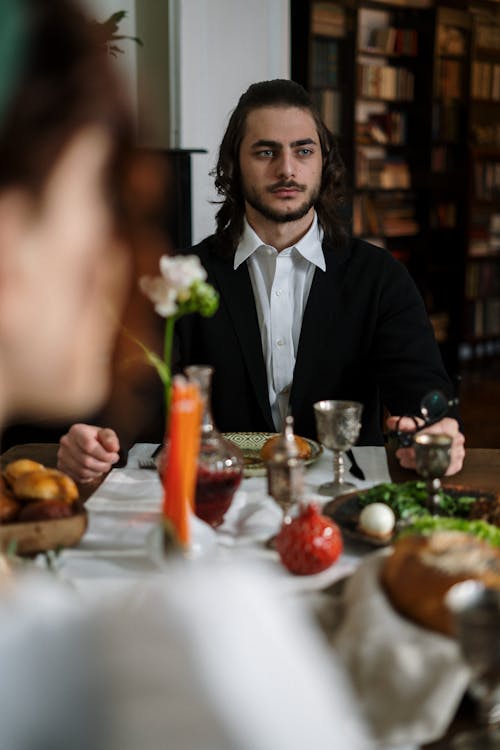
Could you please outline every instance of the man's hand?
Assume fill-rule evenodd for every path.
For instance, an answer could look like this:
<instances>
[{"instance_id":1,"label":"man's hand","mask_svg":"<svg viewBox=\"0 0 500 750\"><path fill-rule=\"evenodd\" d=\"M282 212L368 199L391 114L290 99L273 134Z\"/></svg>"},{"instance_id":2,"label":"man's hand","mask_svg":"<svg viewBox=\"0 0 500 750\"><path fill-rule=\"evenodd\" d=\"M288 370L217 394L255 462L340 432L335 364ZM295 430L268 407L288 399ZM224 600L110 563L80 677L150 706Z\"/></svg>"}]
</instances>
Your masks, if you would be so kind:
<instances>
[{"instance_id":1,"label":"man's hand","mask_svg":"<svg viewBox=\"0 0 500 750\"><path fill-rule=\"evenodd\" d=\"M446 473L447 476L454 474L461 470L465 455L465 439L463 434L459 430L458 422L454 419L447 417L425 428L425 433L440 433L449 435L452 439L450 464ZM395 454L403 468L416 469L415 453L413 447L406 448L400 447ZM403 417L399 424L400 431L413 431L415 427L413 419ZM399 417L395 416L390 416L386 422L387 429L391 431L396 430Z\"/></svg>"},{"instance_id":2,"label":"man's hand","mask_svg":"<svg viewBox=\"0 0 500 750\"><path fill-rule=\"evenodd\" d=\"M61 438L58 451L58 468L72 477L79 483L84 483L96 481L109 471L119 459L119 451L120 447L118 437L113 430L85 424L74 424L67 433Z\"/></svg>"}]
</instances>

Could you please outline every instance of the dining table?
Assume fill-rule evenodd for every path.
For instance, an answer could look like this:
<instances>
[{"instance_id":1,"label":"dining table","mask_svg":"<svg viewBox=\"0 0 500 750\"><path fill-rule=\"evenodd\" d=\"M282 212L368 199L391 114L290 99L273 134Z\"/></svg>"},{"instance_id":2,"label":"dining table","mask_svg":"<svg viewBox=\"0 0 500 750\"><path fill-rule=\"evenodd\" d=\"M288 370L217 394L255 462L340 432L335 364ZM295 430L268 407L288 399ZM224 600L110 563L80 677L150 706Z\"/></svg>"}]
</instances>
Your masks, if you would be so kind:
<instances>
[{"instance_id":1,"label":"dining table","mask_svg":"<svg viewBox=\"0 0 500 750\"><path fill-rule=\"evenodd\" d=\"M92 602L126 590L131 585L164 573L165 559L161 527L162 487L158 471L140 467L155 451L158 446L148 443L138 443L131 448L125 465L112 470L98 482L80 485L80 496L84 499L87 516L86 532L76 546L59 551L52 563L61 579L68 581L81 597ZM245 476L221 525L214 530L195 516L191 515L191 543L187 556L194 565L203 565L205 560L232 561L257 561L277 578L284 596L310 597L313 608L318 601L323 608L326 596L337 593L373 550L370 546L345 537L342 553L337 561L325 571L310 576L294 576L285 569L272 543L283 522L283 511L267 493L266 475L263 471L260 476ZM363 490L381 482L404 481L417 478L415 472L401 468L393 451L383 446L354 446L354 457L364 476L361 480L345 469L354 490ZM444 486L500 491L500 449L473 449L468 451L462 472L443 480ZM330 450L322 449L314 462L305 471L304 498L322 506L327 499L318 493L319 485L332 478L333 458ZM10 448L0 458L2 464L20 458L32 458L49 467L57 464L57 445L32 443ZM444 746L439 741L421 745L400 743L401 750L420 747L435 750ZM34 564L45 565L47 560L41 554Z\"/></svg>"},{"instance_id":2,"label":"dining table","mask_svg":"<svg viewBox=\"0 0 500 750\"><path fill-rule=\"evenodd\" d=\"M113 469L99 481L79 485L80 497L84 500L88 518L87 532L78 545L60 552L58 563L62 571L84 589L88 580L111 580L110 585L152 572L158 567L158 556L154 551L154 534L161 516L162 488L157 470L139 468L141 464L154 453L158 446L150 443L139 443L131 447L125 466ZM259 476L249 476L244 479L221 526L213 531L193 516L193 538L200 557L209 552L222 558L247 557L263 560L281 571L278 555L266 542L277 533L283 518L282 511L268 494L265 471ZM365 478L361 480L347 471L347 476L354 489L362 490L381 482L402 482L417 478L415 471L401 468L393 450L380 446L355 446L352 452ZM500 449L471 449L467 453L461 473L443 479L443 486L464 487L500 491ZM290 576L283 569L284 586L293 589L320 589L350 574L370 548L345 540L343 553L335 565L321 574L303 577ZM332 452L324 448L316 461L305 469L304 497L322 506L328 498L318 494L319 485L331 479L333 468ZM12 447L0 456L1 464L20 458L30 458L52 468L57 464L57 444L31 443ZM346 458L346 468L351 464Z\"/></svg>"},{"instance_id":3,"label":"dining table","mask_svg":"<svg viewBox=\"0 0 500 750\"><path fill-rule=\"evenodd\" d=\"M141 464L155 452L157 444L139 443L130 448L126 465L111 470L101 482L79 485L80 497L84 498L87 517L87 530L78 545L61 551L57 556L58 573L71 580L83 595L94 596L107 589L117 589L146 576L153 575L162 569L158 535L161 519L162 487L158 471L141 468ZM292 576L281 564L277 553L269 541L279 530L283 521L283 511L268 494L265 470L258 475L245 477L235 494L221 526L213 529L193 515L191 519L192 548L188 554L196 561L209 557L227 560L238 559L256 560L271 567L283 580L283 589L289 591L322 590L352 572L367 549L345 543L343 552L336 564L319 574L308 576ZM354 490L367 488L377 483L391 481L386 451L383 447L367 446L352 449L365 477L364 481L349 475ZM305 469L304 497L322 506L328 498L318 494L318 486L331 478L333 469L332 453L324 448L315 462ZM9 449L1 458L4 463L19 457L29 457L48 466L55 466L57 447L49 444L28 444Z\"/></svg>"}]
</instances>

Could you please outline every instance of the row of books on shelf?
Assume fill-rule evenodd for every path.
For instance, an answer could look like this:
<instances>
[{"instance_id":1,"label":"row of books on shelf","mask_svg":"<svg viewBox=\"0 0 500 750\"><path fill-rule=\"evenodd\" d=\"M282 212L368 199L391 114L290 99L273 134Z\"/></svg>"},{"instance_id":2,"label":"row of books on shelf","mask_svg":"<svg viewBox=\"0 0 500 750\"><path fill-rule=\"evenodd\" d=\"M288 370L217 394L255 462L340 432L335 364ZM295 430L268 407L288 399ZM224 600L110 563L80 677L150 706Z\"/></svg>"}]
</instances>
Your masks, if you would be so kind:
<instances>
[{"instance_id":1,"label":"row of books on shelf","mask_svg":"<svg viewBox=\"0 0 500 750\"><path fill-rule=\"evenodd\" d=\"M473 338L479 338L489 336L496 336L500 335L500 297L483 300L476 300L467 304L467 316L466 320L467 332L467 336Z\"/></svg>"},{"instance_id":2,"label":"row of books on shelf","mask_svg":"<svg viewBox=\"0 0 500 750\"><path fill-rule=\"evenodd\" d=\"M379 52L383 54L396 54L412 56L416 56L418 52L418 35L417 30L391 27L384 27L382 28L376 28L371 31L368 40L367 51L374 52Z\"/></svg>"},{"instance_id":3,"label":"row of books on shelf","mask_svg":"<svg viewBox=\"0 0 500 750\"><path fill-rule=\"evenodd\" d=\"M500 161L491 160L483 161L483 160L474 162L474 181L475 197L480 200L486 200L488 201L500 199Z\"/></svg>"},{"instance_id":4,"label":"row of books on shelf","mask_svg":"<svg viewBox=\"0 0 500 750\"><path fill-rule=\"evenodd\" d=\"M459 141L464 139L465 120L463 103L456 100L442 100L433 102L432 111L432 118L431 131L433 140Z\"/></svg>"},{"instance_id":5,"label":"row of books on shelf","mask_svg":"<svg viewBox=\"0 0 500 750\"><path fill-rule=\"evenodd\" d=\"M332 89L325 88L313 91L312 95L314 103L320 114L323 121L330 131L336 135L341 134L342 97L339 91Z\"/></svg>"},{"instance_id":6,"label":"row of books on shelf","mask_svg":"<svg viewBox=\"0 0 500 750\"><path fill-rule=\"evenodd\" d=\"M496 101L500 101L500 64L488 62L475 61L472 63L471 80L471 96L476 99Z\"/></svg>"},{"instance_id":7,"label":"row of books on shelf","mask_svg":"<svg viewBox=\"0 0 500 750\"><path fill-rule=\"evenodd\" d=\"M405 68L386 65L358 63L358 97L375 98L390 101L411 101L414 96L414 76L412 72Z\"/></svg>"},{"instance_id":8,"label":"row of books on shelf","mask_svg":"<svg viewBox=\"0 0 500 750\"><path fill-rule=\"evenodd\" d=\"M411 185L411 177L408 163L400 157L376 156L370 155L367 149L359 148L356 153L356 186L359 188L390 189L408 189Z\"/></svg>"},{"instance_id":9,"label":"row of books on shelf","mask_svg":"<svg viewBox=\"0 0 500 750\"><path fill-rule=\"evenodd\" d=\"M312 49L312 56L311 77L313 86L337 87L339 82L339 54L338 41L335 39L317 38L313 40Z\"/></svg>"},{"instance_id":10,"label":"row of books on shelf","mask_svg":"<svg viewBox=\"0 0 500 750\"><path fill-rule=\"evenodd\" d=\"M414 203L410 194L396 193L385 196L381 194L374 195L366 194L356 194L353 203L353 233L357 236L369 236L385 238L403 236L411 236L419 233L419 225L416 219Z\"/></svg>"},{"instance_id":11,"label":"row of books on shelf","mask_svg":"<svg viewBox=\"0 0 500 750\"><path fill-rule=\"evenodd\" d=\"M500 147L500 122L496 122L494 123L473 123L471 130L473 143L484 146Z\"/></svg>"},{"instance_id":12,"label":"row of books on shelf","mask_svg":"<svg viewBox=\"0 0 500 750\"><path fill-rule=\"evenodd\" d=\"M464 93L464 70L463 61L445 58L437 58L437 63L435 77L435 87L436 95L441 98L448 99L461 98Z\"/></svg>"},{"instance_id":13,"label":"row of books on shelf","mask_svg":"<svg viewBox=\"0 0 500 750\"><path fill-rule=\"evenodd\" d=\"M500 213L497 212L493 213L486 211L475 211L471 219L471 227L469 233L468 255L471 257L495 256L500 254Z\"/></svg>"},{"instance_id":14,"label":"row of books on shelf","mask_svg":"<svg viewBox=\"0 0 500 750\"><path fill-rule=\"evenodd\" d=\"M356 122L356 141L361 144L401 145L405 144L407 139L407 117L405 112L393 111L395 112L369 113L367 120Z\"/></svg>"},{"instance_id":15,"label":"row of books on shelf","mask_svg":"<svg viewBox=\"0 0 500 750\"><path fill-rule=\"evenodd\" d=\"M345 10L341 5L328 2L313 2L311 9L311 30L313 34L336 37L341 37L345 35L346 29Z\"/></svg>"},{"instance_id":16,"label":"row of books on shelf","mask_svg":"<svg viewBox=\"0 0 500 750\"><path fill-rule=\"evenodd\" d=\"M465 279L465 290L466 298L470 300L481 298L500 297L500 264L493 260L484 262L471 262L467 264Z\"/></svg>"},{"instance_id":17,"label":"row of books on shelf","mask_svg":"<svg viewBox=\"0 0 500 750\"><path fill-rule=\"evenodd\" d=\"M436 203L431 209L430 216L430 226L434 229L446 229L455 228L457 223L457 208L455 203L449 202Z\"/></svg>"},{"instance_id":18,"label":"row of books on shelf","mask_svg":"<svg viewBox=\"0 0 500 750\"><path fill-rule=\"evenodd\" d=\"M476 47L489 50L500 50L500 24L489 23L487 24L477 24L475 31Z\"/></svg>"}]
</instances>

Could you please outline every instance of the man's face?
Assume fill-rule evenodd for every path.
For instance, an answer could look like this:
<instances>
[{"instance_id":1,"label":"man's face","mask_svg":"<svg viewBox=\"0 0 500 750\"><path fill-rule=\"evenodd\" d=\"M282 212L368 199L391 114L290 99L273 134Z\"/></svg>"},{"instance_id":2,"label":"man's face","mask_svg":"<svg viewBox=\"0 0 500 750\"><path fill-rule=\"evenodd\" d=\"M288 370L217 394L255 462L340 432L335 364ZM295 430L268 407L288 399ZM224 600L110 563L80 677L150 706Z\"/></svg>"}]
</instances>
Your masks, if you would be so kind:
<instances>
[{"instance_id":1,"label":"man's face","mask_svg":"<svg viewBox=\"0 0 500 750\"><path fill-rule=\"evenodd\" d=\"M322 157L318 134L313 117L307 110L294 107L277 106L257 108L248 114L239 154L243 197L247 205L266 219L278 223L296 221L311 214L319 193L322 169Z\"/></svg>"}]
</instances>

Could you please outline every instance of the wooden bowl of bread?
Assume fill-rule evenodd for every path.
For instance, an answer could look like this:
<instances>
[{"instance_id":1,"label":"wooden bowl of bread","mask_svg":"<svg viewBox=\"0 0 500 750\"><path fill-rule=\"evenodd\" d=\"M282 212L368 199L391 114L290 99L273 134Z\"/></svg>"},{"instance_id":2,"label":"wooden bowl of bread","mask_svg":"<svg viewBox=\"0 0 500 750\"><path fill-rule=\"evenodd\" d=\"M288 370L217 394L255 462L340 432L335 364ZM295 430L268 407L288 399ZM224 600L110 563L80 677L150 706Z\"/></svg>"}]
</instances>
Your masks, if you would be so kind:
<instances>
[{"instance_id":1,"label":"wooden bowl of bread","mask_svg":"<svg viewBox=\"0 0 500 750\"><path fill-rule=\"evenodd\" d=\"M3 468L0 480L0 547L3 552L11 550L18 555L32 555L40 552L73 546L81 539L87 527L87 516L79 499L78 489L74 481L67 475L55 469L48 468L38 462L27 459L19 459L6 464Z\"/></svg>"},{"instance_id":2,"label":"wooden bowl of bread","mask_svg":"<svg viewBox=\"0 0 500 750\"><path fill-rule=\"evenodd\" d=\"M395 541L392 552L384 561L381 572L381 583L393 607L402 615L423 626L447 635L452 635L452 618L444 602L446 593L454 584L470 579L480 581L489 588L500 589L500 548L489 543L469 533L448 530L435 532L429 535L417 534L402 537Z\"/></svg>"}]
</instances>

